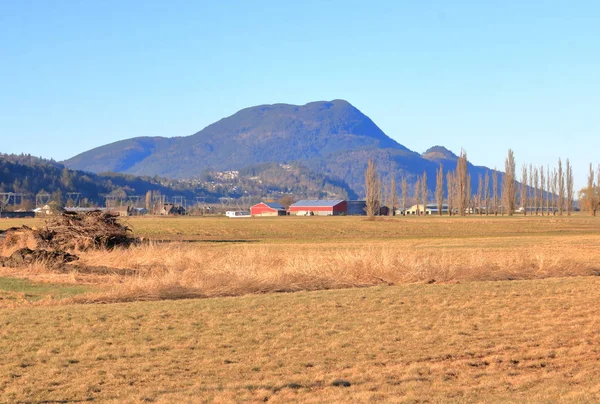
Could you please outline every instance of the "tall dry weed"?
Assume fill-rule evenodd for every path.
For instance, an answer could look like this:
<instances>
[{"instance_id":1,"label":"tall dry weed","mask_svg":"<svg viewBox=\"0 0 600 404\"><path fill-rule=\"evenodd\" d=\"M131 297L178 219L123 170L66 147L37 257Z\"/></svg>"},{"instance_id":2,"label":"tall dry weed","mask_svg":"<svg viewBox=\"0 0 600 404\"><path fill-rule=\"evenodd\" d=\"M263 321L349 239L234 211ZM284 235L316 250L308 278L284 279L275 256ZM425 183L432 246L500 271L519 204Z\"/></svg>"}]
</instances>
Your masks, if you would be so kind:
<instances>
[{"instance_id":1,"label":"tall dry weed","mask_svg":"<svg viewBox=\"0 0 600 404\"><path fill-rule=\"evenodd\" d=\"M109 276L104 280L112 286L108 292L77 297L75 301L87 302L171 299L195 297L232 296L254 293L285 292L411 283L486 280L530 279L557 276L589 275L594 271L575 260L562 256L552 256L524 249L512 253L477 250L444 250L393 249L376 246L348 246L337 248L320 248L316 246L231 245L214 247L181 243L177 244L153 244L123 249L90 252L83 255L80 264L99 265L137 270L134 276Z\"/></svg>"}]
</instances>

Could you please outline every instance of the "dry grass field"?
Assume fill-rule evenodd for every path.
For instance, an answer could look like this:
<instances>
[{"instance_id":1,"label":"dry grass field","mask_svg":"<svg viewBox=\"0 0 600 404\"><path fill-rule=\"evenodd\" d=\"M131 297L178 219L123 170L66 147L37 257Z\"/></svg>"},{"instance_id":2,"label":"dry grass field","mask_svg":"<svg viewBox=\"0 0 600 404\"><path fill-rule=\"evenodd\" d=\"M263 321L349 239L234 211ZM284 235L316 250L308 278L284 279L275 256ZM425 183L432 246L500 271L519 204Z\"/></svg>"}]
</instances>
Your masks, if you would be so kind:
<instances>
[{"instance_id":1,"label":"dry grass field","mask_svg":"<svg viewBox=\"0 0 600 404\"><path fill-rule=\"evenodd\" d=\"M597 307L600 297L600 219L581 216L555 218L485 218L386 218L370 221L358 217L233 219L215 218L137 218L128 220L136 235L153 240L132 248L80 253L80 265L115 267L114 273L53 272L40 262L23 268L0 268L0 402L293 402L600 402L600 318ZM22 223L2 220L0 229ZM28 226L42 225L35 221L25 221Z\"/></svg>"},{"instance_id":2,"label":"dry grass field","mask_svg":"<svg viewBox=\"0 0 600 404\"><path fill-rule=\"evenodd\" d=\"M586 216L554 218L490 217L452 218L383 218L373 221L358 217L299 217L238 219L216 218L135 218L127 220L135 233L149 241L137 247L107 251L92 251L81 254L77 265L104 266L127 271L129 276L118 271L99 274L74 271L60 274L46 270L43 264L12 270L4 269L4 275L23 276L37 281L95 285L96 292L74 297L75 302L113 302L241 295L255 293L329 289L413 283L440 283L486 280L536 279L556 276L595 275L600 273L600 265L596 248L600 240L600 221Z\"/></svg>"},{"instance_id":3,"label":"dry grass field","mask_svg":"<svg viewBox=\"0 0 600 404\"><path fill-rule=\"evenodd\" d=\"M600 398L600 318L597 307L600 297L600 277L575 277L525 281L472 282L449 285L412 285L284 294L249 295L241 297L96 305L79 305L5 309L0 311L0 402L165 402L355 402L597 402ZM338 379L351 383L347 388L332 385Z\"/></svg>"}]
</instances>

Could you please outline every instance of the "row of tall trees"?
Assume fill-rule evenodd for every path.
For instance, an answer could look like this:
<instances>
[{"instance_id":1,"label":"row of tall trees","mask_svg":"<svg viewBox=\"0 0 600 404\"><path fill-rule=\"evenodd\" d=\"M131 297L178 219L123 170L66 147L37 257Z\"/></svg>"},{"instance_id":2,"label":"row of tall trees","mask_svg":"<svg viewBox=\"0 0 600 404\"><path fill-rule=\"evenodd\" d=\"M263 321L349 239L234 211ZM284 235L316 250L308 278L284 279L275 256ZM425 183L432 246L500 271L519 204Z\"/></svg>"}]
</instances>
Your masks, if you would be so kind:
<instances>
[{"instance_id":1,"label":"row of tall trees","mask_svg":"<svg viewBox=\"0 0 600 404\"><path fill-rule=\"evenodd\" d=\"M478 176L477 189L475 193L471 189L472 180L468 169L469 165L466 152L462 149L454 170L445 171L441 163L436 172L436 183L434 197L439 215L446 210L450 214L511 215L518 213L525 215L570 215L574 208L574 182L572 166L568 158L564 164L561 158L555 168L523 164L519 179L514 152L510 148L505 161L504 174L495 169ZM382 203L381 181L373 161L369 161L366 174L367 206L367 215L372 216L378 213ZM580 192L579 198L581 202L590 213L595 215L600 208L600 166L595 173L591 165L588 180L588 186ZM390 209L390 215L396 209L398 201L403 212L407 209L409 186L407 178L402 176L400 189L401 197L396 195L396 180L394 174L386 201ZM417 177L412 188L412 197L410 201L422 208L423 213L429 201L429 190L427 184L427 171Z\"/></svg>"}]
</instances>

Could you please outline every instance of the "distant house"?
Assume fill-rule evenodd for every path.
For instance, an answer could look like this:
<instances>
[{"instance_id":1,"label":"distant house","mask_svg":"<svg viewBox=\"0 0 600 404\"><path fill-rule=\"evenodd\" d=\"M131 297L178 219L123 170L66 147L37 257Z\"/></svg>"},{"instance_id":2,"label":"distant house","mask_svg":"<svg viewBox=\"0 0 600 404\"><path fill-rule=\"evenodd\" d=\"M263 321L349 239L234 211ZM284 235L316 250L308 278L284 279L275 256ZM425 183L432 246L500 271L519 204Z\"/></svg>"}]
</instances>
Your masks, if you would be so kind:
<instances>
[{"instance_id":1,"label":"distant house","mask_svg":"<svg viewBox=\"0 0 600 404\"><path fill-rule=\"evenodd\" d=\"M301 216L313 216L311 215L326 216L339 215L346 214L347 210L347 202L344 200L300 200L290 206L289 210L290 214Z\"/></svg>"},{"instance_id":2,"label":"distant house","mask_svg":"<svg viewBox=\"0 0 600 404\"><path fill-rule=\"evenodd\" d=\"M432 204L424 205L420 204L418 205L414 205L406 210L405 215L438 215L439 213L437 204ZM442 207L442 214L448 214L448 205L444 204Z\"/></svg>"},{"instance_id":3,"label":"distant house","mask_svg":"<svg viewBox=\"0 0 600 404\"><path fill-rule=\"evenodd\" d=\"M176 206L170 203L167 203L161 208L160 213L161 215L166 216L170 216L185 215L186 211L184 210L186 209L181 206Z\"/></svg>"},{"instance_id":4,"label":"distant house","mask_svg":"<svg viewBox=\"0 0 600 404\"><path fill-rule=\"evenodd\" d=\"M35 208L33 211L36 216L49 216L53 214L52 206L51 208L48 204L44 205L45 206Z\"/></svg>"},{"instance_id":5,"label":"distant house","mask_svg":"<svg viewBox=\"0 0 600 404\"><path fill-rule=\"evenodd\" d=\"M122 217L131 216L133 215L134 208L130 206L120 206L116 207L114 207L109 209L111 213L117 214Z\"/></svg>"},{"instance_id":6,"label":"distant house","mask_svg":"<svg viewBox=\"0 0 600 404\"><path fill-rule=\"evenodd\" d=\"M277 202L262 202L255 205L250 208L250 212L252 216L286 216L286 210L284 206Z\"/></svg>"}]
</instances>

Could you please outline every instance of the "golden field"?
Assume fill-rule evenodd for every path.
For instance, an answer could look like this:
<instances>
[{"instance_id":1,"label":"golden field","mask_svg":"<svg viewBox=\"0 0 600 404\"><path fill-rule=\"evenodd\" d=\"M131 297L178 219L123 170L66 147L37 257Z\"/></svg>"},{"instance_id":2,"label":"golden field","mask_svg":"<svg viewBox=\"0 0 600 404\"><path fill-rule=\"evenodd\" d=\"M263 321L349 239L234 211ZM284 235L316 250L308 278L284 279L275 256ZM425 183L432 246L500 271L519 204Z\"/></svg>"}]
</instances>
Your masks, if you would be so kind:
<instances>
[{"instance_id":1,"label":"golden field","mask_svg":"<svg viewBox=\"0 0 600 404\"><path fill-rule=\"evenodd\" d=\"M599 257L600 220L586 216L556 217L383 218L372 221L357 217L233 219L217 218L132 218L127 221L136 234L150 241L133 248L81 253L80 264L115 268L114 273L54 273L41 263L18 269L0 268L0 363L0 402L82 401L113 402L588 402L600 401L600 359L597 304L600 299ZM20 223L2 220L0 226L6 228Z\"/></svg>"},{"instance_id":2,"label":"golden field","mask_svg":"<svg viewBox=\"0 0 600 404\"><path fill-rule=\"evenodd\" d=\"M414 283L446 283L459 281L533 279L557 276L594 275L600 272L596 247L600 239L600 221L586 216L558 217L545 217L395 218L382 218L372 221L359 217L296 217L240 219L214 218L132 218L127 221L137 235L146 239L143 244L133 248L81 253L77 265L100 266L129 271L132 275L123 276L117 271L100 274L72 272L59 274L46 270L42 264L3 272L12 276L24 276L38 281L96 285L99 291L74 298L79 302L107 302L243 295L249 293L328 289Z\"/></svg>"}]
</instances>

